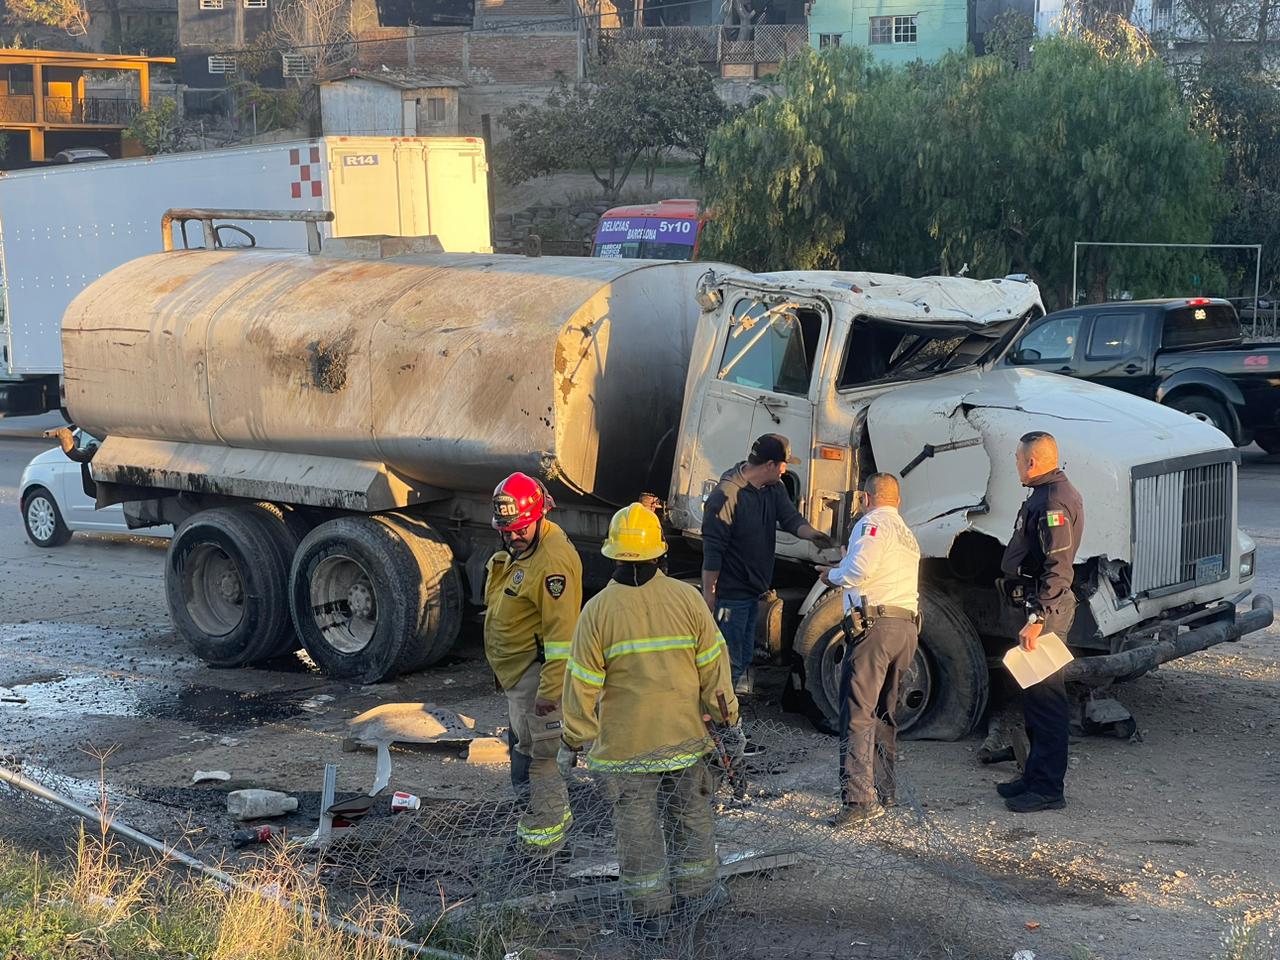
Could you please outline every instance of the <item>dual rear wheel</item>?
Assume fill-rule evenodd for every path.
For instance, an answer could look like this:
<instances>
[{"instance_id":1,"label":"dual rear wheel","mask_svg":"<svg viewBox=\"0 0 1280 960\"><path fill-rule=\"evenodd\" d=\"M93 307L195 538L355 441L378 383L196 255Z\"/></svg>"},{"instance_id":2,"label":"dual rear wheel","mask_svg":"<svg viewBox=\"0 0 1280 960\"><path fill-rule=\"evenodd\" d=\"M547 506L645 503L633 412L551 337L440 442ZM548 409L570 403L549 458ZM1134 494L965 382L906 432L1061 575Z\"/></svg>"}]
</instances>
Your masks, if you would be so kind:
<instances>
[{"instance_id":1,"label":"dual rear wheel","mask_svg":"<svg viewBox=\"0 0 1280 960\"><path fill-rule=\"evenodd\" d=\"M367 683L380 682L439 661L451 650L461 627L463 595L450 547L430 526L406 515L347 516L334 519L309 530L298 514L266 503L204 510L185 520L171 541L166 571L167 599L174 625L199 657L215 666L234 667L262 662L303 647L325 675Z\"/></svg>"}]
</instances>

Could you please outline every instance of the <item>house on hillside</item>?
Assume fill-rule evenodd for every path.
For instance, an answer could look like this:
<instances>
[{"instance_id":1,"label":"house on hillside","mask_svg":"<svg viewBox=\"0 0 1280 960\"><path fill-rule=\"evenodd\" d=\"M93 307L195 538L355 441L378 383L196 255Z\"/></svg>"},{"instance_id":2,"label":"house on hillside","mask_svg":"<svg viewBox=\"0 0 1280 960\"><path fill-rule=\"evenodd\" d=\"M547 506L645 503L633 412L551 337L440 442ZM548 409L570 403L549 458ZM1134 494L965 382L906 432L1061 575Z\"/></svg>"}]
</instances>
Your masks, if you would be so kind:
<instances>
[{"instance_id":1,"label":"house on hillside","mask_svg":"<svg viewBox=\"0 0 1280 960\"><path fill-rule=\"evenodd\" d=\"M368 72L352 68L348 74L324 80L319 85L321 135L417 137L422 136L458 136L461 131L459 117L459 89L465 84L451 78L419 74L413 75L390 71Z\"/></svg>"},{"instance_id":2,"label":"house on hillside","mask_svg":"<svg viewBox=\"0 0 1280 960\"><path fill-rule=\"evenodd\" d=\"M971 40L971 22L977 0L933 0L923 4L916 0L814 0L809 18L809 32L812 45L818 48L859 45L867 47L877 60L887 63L900 64L918 60L933 61L952 50L963 50Z\"/></svg>"},{"instance_id":3,"label":"house on hillside","mask_svg":"<svg viewBox=\"0 0 1280 960\"><path fill-rule=\"evenodd\" d=\"M12 168L45 162L67 148L98 147L113 157L126 156L135 145L125 139L122 133L139 111L149 108L151 101L150 72L153 65L174 63L172 58L133 56L113 57L99 54L25 49L0 49L0 133L7 136L7 149L3 166ZM98 96L86 84L87 74L102 75L119 74L130 76L123 95Z\"/></svg>"}]
</instances>

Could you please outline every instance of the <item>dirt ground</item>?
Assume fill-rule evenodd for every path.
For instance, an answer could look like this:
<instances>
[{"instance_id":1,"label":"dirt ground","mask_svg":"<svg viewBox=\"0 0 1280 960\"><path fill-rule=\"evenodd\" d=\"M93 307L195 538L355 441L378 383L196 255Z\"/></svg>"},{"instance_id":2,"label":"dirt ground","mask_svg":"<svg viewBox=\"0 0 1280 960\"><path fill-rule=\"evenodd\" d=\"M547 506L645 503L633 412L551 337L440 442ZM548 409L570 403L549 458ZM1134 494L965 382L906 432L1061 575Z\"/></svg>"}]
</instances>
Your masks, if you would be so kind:
<instances>
[{"instance_id":1,"label":"dirt ground","mask_svg":"<svg viewBox=\"0 0 1280 960\"><path fill-rule=\"evenodd\" d=\"M1280 627L1169 665L1118 692L1141 726L1134 742L1092 738L1072 743L1067 809L1028 817L1007 813L993 791L993 784L1014 774L1008 765L985 768L976 763L977 742L904 744L900 766L931 827L1007 892L1000 919L1015 921L1014 945L1044 958L1196 958L1227 956L1221 941L1231 921L1247 915L1280 924ZM107 781L160 804L139 809L142 827L168 835L193 826L209 848L219 847L231 831L222 793L238 785L290 790L303 802L295 827L310 831L324 762L339 763L339 791L364 792L373 780L373 755L341 751L346 720L381 702L424 701L450 706L492 731L506 721L483 661L473 625L455 657L435 669L389 684L364 687L328 682L297 656L266 669L218 671L195 661L174 638L165 609L162 574L164 541L78 534L69 546L45 552L27 543L18 517L16 483L23 464L46 444L0 433L0 693L26 702L0 704L0 753L37 754L91 795L100 763L88 750L116 747L107 764ZM1241 474L1240 523L1259 543L1259 592L1280 593L1280 461L1247 452ZM469 765L449 752L397 754L393 786L430 798L499 795L507 788L505 767ZM768 693L751 707L756 717L792 726L810 747L795 765L796 777L817 783L834 774L835 742L814 738L802 719L781 713ZM225 769L234 777L229 784L195 787L189 782L196 769ZM991 955L1008 957L1008 937L994 938Z\"/></svg>"}]
</instances>

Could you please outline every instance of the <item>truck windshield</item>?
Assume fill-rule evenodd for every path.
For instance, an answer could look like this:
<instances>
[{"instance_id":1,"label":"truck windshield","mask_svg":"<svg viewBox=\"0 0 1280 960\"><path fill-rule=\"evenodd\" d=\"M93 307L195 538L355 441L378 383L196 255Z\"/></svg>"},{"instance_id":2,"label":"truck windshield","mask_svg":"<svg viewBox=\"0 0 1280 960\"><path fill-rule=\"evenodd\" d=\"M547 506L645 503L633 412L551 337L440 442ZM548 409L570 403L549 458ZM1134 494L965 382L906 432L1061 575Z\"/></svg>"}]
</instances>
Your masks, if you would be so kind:
<instances>
[{"instance_id":1,"label":"truck windshield","mask_svg":"<svg viewBox=\"0 0 1280 960\"><path fill-rule=\"evenodd\" d=\"M1234 307L1229 304L1205 304L1180 307L1165 311L1164 316L1162 346L1167 349L1182 349L1238 341L1242 336L1242 330Z\"/></svg>"},{"instance_id":2,"label":"truck windshield","mask_svg":"<svg viewBox=\"0 0 1280 960\"><path fill-rule=\"evenodd\" d=\"M963 329L954 331L937 327L921 327L916 329L863 318L856 322L850 337L837 389L844 389L884 380L899 380L923 377L978 363L1000 345L1003 336L1013 324L995 324L979 333Z\"/></svg>"}]
</instances>

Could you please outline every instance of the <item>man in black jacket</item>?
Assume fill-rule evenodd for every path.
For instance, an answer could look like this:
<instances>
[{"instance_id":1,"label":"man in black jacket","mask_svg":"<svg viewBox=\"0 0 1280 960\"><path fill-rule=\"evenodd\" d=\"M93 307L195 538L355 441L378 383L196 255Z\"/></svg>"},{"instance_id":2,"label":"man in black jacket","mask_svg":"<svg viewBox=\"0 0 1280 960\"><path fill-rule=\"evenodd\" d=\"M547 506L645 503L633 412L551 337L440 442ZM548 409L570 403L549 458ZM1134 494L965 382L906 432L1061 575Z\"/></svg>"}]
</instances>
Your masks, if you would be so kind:
<instances>
[{"instance_id":1,"label":"man in black jacket","mask_svg":"<svg viewBox=\"0 0 1280 960\"><path fill-rule=\"evenodd\" d=\"M703 595L726 640L731 657L732 675L736 693L751 693L750 675L759 600L772 589L777 528L826 549L835 545L829 536L810 527L793 505L781 480L789 465L801 462L792 456L789 440L780 434L765 434L755 440L747 460L727 471L705 503L703 521Z\"/></svg>"},{"instance_id":2,"label":"man in black jacket","mask_svg":"<svg viewBox=\"0 0 1280 960\"><path fill-rule=\"evenodd\" d=\"M1046 432L1031 432L1021 438L1015 458L1020 479L1032 491L1019 512L1012 537L1004 553L1001 566L1005 576L1024 579L1027 619L1019 634L1019 645L1031 652L1042 633L1054 633L1065 643L1075 615L1076 600L1072 590L1075 557L1084 531L1084 509L1081 497L1059 466L1059 452L1055 438ZM1064 784L1068 761L1069 706L1061 671L1024 690L1024 719L1031 748L1022 777L998 785L997 790L1006 800L1006 807L1015 812L1034 812L1065 807Z\"/></svg>"}]
</instances>

